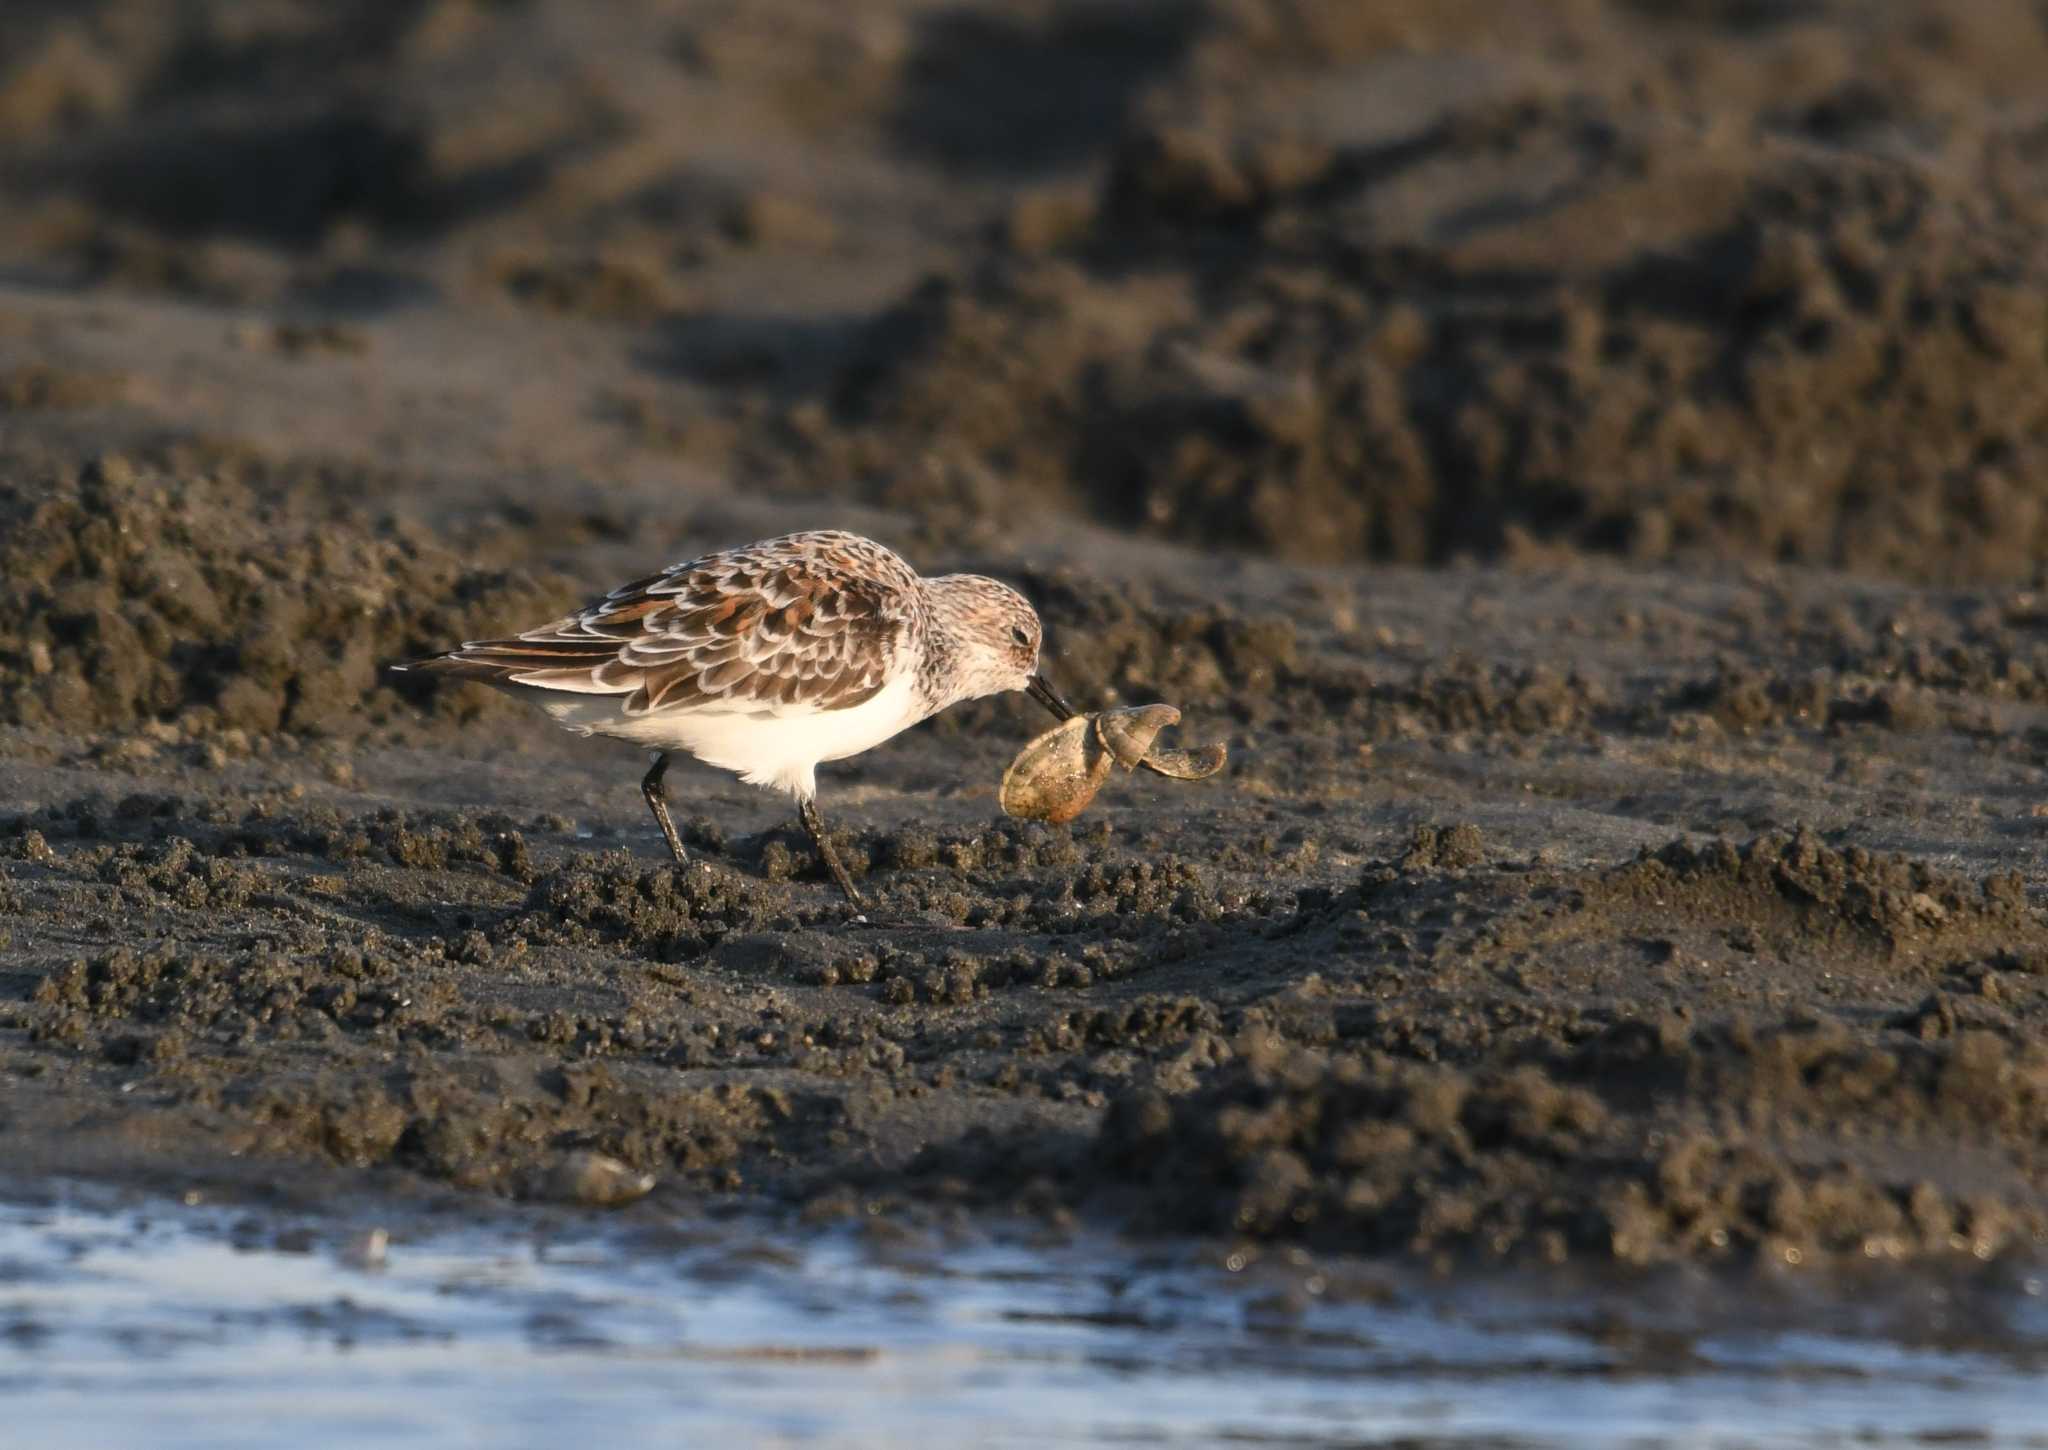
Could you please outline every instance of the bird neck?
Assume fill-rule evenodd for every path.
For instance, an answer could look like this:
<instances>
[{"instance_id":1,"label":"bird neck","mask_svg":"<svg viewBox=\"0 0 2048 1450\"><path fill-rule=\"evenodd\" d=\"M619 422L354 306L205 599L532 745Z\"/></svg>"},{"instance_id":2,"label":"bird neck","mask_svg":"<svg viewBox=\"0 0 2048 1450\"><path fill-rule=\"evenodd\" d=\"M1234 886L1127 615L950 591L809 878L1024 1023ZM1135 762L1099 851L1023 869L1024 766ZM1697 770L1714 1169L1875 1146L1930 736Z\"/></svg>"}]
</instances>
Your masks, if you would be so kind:
<instances>
[{"instance_id":1,"label":"bird neck","mask_svg":"<svg viewBox=\"0 0 2048 1450\"><path fill-rule=\"evenodd\" d=\"M964 676L962 668L966 647L959 625L942 601L934 600L926 611L923 646L920 653L915 689L927 715L935 714L962 698L958 692Z\"/></svg>"}]
</instances>

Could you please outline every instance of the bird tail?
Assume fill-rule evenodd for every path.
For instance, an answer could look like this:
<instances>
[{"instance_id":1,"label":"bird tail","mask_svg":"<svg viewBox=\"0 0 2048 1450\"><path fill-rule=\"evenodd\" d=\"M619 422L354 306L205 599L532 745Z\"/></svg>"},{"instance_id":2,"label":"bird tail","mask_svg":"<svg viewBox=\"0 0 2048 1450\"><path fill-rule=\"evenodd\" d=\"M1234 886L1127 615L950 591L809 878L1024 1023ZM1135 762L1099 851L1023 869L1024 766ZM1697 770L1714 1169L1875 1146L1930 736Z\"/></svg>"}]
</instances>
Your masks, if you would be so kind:
<instances>
[{"instance_id":1,"label":"bird tail","mask_svg":"<svg viewBox=\"0 0 2048 1450\"><path fill-rule=\"evenodd\" d=\"M619 693L619 686L601 687L592 677L593 668L616 655L617 641L534 641L526 639L472 641L451 652L388 666L395 672L428 674L501 686L527 685L592 693Z\"/></svg>"}]
</instances>

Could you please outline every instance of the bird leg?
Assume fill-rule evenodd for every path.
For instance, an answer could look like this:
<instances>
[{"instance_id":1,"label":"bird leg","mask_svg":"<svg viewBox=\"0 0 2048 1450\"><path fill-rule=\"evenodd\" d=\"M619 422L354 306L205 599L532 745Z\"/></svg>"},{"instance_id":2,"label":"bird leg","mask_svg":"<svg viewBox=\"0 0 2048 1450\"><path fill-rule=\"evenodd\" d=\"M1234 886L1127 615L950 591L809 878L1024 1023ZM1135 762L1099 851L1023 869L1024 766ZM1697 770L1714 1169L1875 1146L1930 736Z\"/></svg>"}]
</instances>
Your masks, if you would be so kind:
<instances>
[{"instance_id":1,"label":"bird leg","mask_svg":"<svg viewBox=\"0 0 2048 1450\"><path fill-rule=\"evenodd\" d=\"M856 912L865 912L865 902L826 836L813 799L806 797L799 800L800 819L816 849L842 891Z\"/></svg>"},{"instance_id":2,"label":"bird leg","mask_svg":"<svg viewBox=\"0 0 2048 1450\"><path fill-rule=\"evenodd\" d=\"M651 768L642 781L643 794L658 824L678 868L687 868L689 862L671 817L662 781L669 764L669 753L663 752L657 755Z\"/></svg>"}]
</instances>

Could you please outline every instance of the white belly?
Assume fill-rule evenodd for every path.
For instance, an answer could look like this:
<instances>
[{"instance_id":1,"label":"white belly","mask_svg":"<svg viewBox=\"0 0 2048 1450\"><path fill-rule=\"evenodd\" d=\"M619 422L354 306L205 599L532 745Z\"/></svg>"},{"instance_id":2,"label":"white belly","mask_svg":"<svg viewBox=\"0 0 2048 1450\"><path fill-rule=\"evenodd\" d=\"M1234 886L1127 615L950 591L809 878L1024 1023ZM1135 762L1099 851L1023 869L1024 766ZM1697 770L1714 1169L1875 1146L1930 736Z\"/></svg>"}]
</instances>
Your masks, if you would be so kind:
<instances>
[{"instance_id":1,"label":"white belly","mask_svg":"<svg viewBox=\"0 0 2048 1450\"><path fill-rule=\"evenodd\" d=\"M783 789L802 799L815 795L815 766L820 762L845 758L872 748L923 718L914 695L912 678L905 673L863 704L838 711L797 713L688 711L629 717L621 708L626 697L519 690L569 730L627 740L652 749L684 752L709 765L733 771L749 784Z\"/></svg>"}]
</instances>

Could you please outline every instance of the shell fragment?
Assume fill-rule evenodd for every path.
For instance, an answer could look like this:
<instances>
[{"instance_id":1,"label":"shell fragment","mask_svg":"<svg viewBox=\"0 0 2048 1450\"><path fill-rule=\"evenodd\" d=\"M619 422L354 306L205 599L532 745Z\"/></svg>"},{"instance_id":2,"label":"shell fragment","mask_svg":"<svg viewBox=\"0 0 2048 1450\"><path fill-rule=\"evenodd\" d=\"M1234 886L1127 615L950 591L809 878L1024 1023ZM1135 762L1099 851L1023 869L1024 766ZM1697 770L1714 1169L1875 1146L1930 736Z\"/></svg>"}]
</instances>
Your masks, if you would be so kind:
<instances>
[{"instance_id":1,"label":"shell fragment","mask_svg":"<svg viewBox=\"0 0 2048 1450\"><path fill-rule=\"evenodd\" d=\"M1160 731L1180 721L1180 711L1169 705L1156 704L1145 706L1103 711L1094 715L1095 733L1103 748L1127 771L1146 759Z\"/></svg>"},{"instance_id":2,"label":"shell fragment","mask_svg":"<svg viewBox=\"0 0 2048 1450\"><path fill-rule=\"evenodd\" d=\"M1214 775L1222 769L1227 759L1227 748L1219 743L1188 750L1159 747L1152 748L1139 763L1156 773L1177 779L1198 780Z\"/></svg>"}]
</instances>

